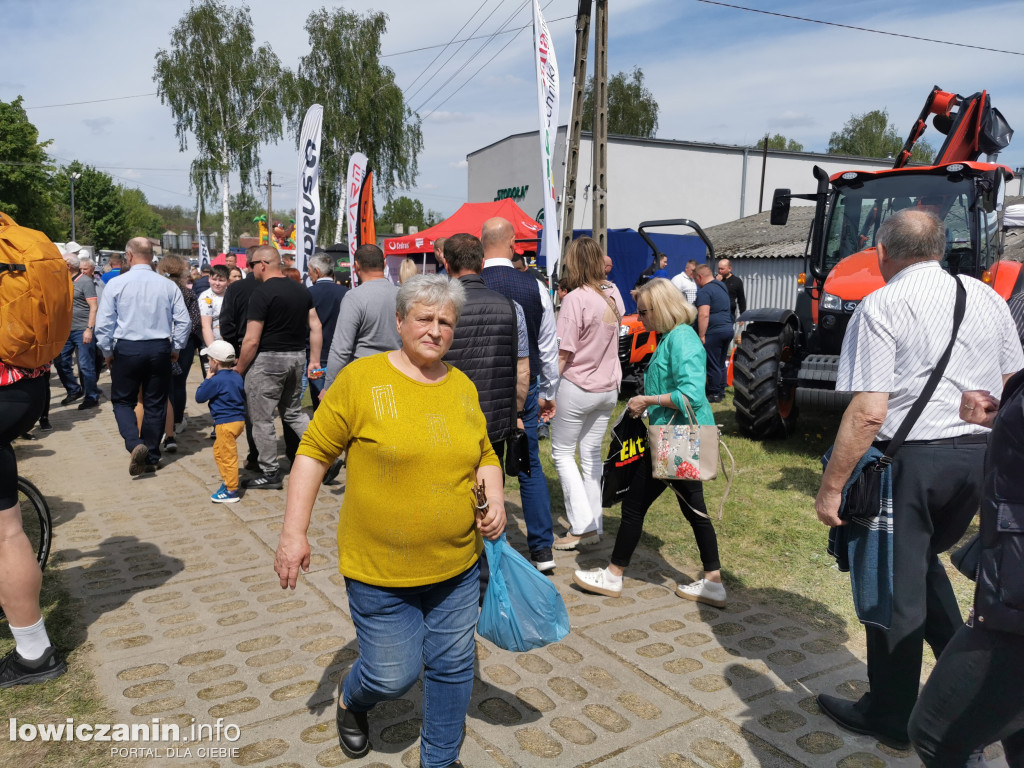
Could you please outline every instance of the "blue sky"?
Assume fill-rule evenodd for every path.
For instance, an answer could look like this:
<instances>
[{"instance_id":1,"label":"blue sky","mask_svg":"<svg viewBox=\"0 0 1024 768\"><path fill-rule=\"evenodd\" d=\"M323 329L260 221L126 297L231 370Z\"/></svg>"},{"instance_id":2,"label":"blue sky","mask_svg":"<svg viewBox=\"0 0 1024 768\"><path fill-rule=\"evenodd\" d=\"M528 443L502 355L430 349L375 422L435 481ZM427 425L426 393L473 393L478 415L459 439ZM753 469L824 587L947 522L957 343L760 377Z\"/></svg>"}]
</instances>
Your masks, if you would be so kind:
<instances>
[{"instance_id":1,"label":"blue sky","mask_svg":"<svg viewBox=\"0 0 1024 768\"><path fill-rule=\"evenodd\" d=\"M826 150L829 136L853 114L885 107L902 135L910 127L933 84L967 95L985 87L1011 124L1024 131L1023 57L867 33L757 14L690 0L613 0L610 19L609 72L641 67L661 109L658 138L753 145L767 132L781 132L803 143L808 150ZM52 105L153 93L153 56L189 4L183 0L0 0L7 33L0 55L0 101L21 95L42 137L55 140L51 152L62 162L75 159L104 169L126 185L139 186L153 203L195 205L186 174L192 155L179 152L169 110L154 96L45 108ZM519 0L393 0L374 3L358 0L344 4L351 10L381 9L391 16L383 50L413 108L422 106L424 146L416 188L405 193L448 215L466 200L465 155L507 135L537 128L529 28L514 38L506 34L491 42L446 88L428 98L484 41L471 41L455 56L448 50L427 76L443 62L447 65L420 93L409 87L440 50L401 54L411 48L447 42L479 8L467 31L494 10L477 34L492 33L510 15L513 27L529 23L530 5ZM1024 16L1019 2L950 2L946 0L864 0L842 3L783 0L738 0L739 5L840 23L1013 51L1024 51ZM286 67L295 67L307 44L302 26L308 13L324 3L311 0L251 0L256 39L270 43ZM562 84L561 123L567 120L574 41L574 22L556 18L575 15L577 0L541 0L556 44ZM275 209L295 195L294 136L263 150L262 162L284 186L275 190ZM1013 167L1024 165L1024 132L1000 160Z\"/></svg>"}]
</instances>

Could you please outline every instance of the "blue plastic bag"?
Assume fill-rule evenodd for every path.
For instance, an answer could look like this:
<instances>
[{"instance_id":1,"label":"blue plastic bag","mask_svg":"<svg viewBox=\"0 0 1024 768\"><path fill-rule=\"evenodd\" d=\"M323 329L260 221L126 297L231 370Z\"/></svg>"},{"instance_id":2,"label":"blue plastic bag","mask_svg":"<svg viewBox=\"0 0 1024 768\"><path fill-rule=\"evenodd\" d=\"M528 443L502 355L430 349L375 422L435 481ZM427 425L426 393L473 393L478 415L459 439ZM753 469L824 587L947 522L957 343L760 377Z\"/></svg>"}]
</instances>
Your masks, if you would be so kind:
<instances>
[{"instance_id":1,"label":"blue plastic bag","mask_svg":"<svg viewBox=\"0 0 1024 768\"><path fill-rule=\"evenodd\" d=\"M503 533L496 541L484 540L485 552L491 573L477 626L479 634L505 650L523 652L559 641L568 634L570 628L568 614L562 598L553 583L507 543Z\"/></svg>"}]
</instances>

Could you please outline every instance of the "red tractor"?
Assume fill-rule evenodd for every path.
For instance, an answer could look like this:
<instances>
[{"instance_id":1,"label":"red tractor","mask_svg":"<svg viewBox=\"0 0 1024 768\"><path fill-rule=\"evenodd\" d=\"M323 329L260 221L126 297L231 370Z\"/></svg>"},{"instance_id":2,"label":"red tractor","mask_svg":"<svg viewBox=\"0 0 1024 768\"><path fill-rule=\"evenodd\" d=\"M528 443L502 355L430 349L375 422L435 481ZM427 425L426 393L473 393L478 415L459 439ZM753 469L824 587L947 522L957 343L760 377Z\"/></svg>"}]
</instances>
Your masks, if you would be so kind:
<instances>
[{"instance_id":1,"label":"red tractor","mask_svg":"<svg viewBox=\"0 0 1024 768\"><path fill-rule=\"evenodd\" d=\"M829 175L816 165L817 192L797 195L783 188L775 191L771 218L772 224L786 224L792 198L813 200L816 204L802 284L795 309L756 309L741 315L742 339L735 351L732 369L738 427L743 434L757 439L790 434L795 425L799 408L830 410L844 409L850 394L835 391L839 355L847 325L861 299L884 284L878 266L874 238L881 223L900 209L915 207L932 211L946 222L947 246L941 265L951 273L971 276L990 284L1004 299L1024 289L1024 273L1019 262L1000 260L1003 251L1002 220L1006 183L1014 177L1007 166L977 160L984 154L993 156L1008 145L1013 132L984 91L965 98L935 87L892 169L877 171L850 171ZM931 166L906 167L914 144L924 131L928 114L935 114L934 126L947 137Z\"/></svg>"},{"instance_id":2,"label":"red tractor","mask_svg":"<svg viewBox=\"0 0 1024 768\"><path fill-rule=\"evenodd\" d=\"M637 393L644 393L644 376L647 365L657 346L657 334L647 331L636 313L623 317L620 326L619 357L622 369L623 379L633 381ZM646 229L676 226L684 226L693 229L705 244L707 251L707 260L709 264L714 262L714 248L705 232L697 223L687 219L645 221L641 223L637 231L651 249L653 255L652 264L656 266L664 255L647 233ZM648 279L642 276L637 285L643 284Z\"/></svg>"}]
</instances>

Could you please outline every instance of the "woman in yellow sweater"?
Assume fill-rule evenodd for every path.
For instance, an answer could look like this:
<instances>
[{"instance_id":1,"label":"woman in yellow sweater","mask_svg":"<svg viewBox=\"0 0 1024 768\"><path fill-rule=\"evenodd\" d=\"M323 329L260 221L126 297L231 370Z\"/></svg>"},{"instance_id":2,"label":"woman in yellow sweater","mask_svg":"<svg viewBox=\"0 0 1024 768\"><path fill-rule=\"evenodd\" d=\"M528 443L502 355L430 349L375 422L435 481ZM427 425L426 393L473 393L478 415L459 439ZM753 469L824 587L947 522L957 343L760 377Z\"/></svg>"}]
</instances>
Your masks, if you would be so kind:
<instances>
[{"instance_id":1,"label":"woman in yellow sweater","mask_svg":"<svg viewBox=\"0 0 1024 768\"><path fill-rule=\"evenodd\" d=\"M370 752L367 713L376 703L400 697L415 683L423 669L423 713L420 754L424 768L459 767L458 754L473 684L474 636L478 614L480 535L496 540L506 526L501 468L490 444L475 388L465 375L444 362L465 297L461 284L438 275L418 275L405 282L396 298L401 349L360 359L346 366L327 392L301 442L290 477L285 518L274 566L284 587L295 588L299 569L308 571L310 548L306 534L317 490L327 469L343 451L347 451L348 480L338 527L339 571L345 576L348 601L361 653L343 683L336 717L341 749L354 760ZM473 490L476 483L486 484L487 505L479 510Z\"/></svg>"}]
</instances>

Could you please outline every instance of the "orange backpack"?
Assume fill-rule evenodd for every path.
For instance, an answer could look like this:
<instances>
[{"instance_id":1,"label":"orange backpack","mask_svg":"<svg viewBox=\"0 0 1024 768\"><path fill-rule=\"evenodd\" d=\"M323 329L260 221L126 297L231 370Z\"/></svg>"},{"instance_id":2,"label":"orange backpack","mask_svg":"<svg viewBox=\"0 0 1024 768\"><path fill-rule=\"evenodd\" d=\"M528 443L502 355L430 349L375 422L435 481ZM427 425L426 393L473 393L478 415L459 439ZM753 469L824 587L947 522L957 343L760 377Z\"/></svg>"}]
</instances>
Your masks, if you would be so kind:
<instances>
[{"instance_id":1,"label":"orange backpack","mask_svg":"<svg viewBox=\"0 0 1024 768\"><path fill-rule=\"evenodd\" d=\"M0 361L21 368L35 368L50 362L60 353L69 336L71 326L73 287L67 265L57 247L41 232L19 226L7 215L0 213Z\"/></svg>"}]
</instances>

